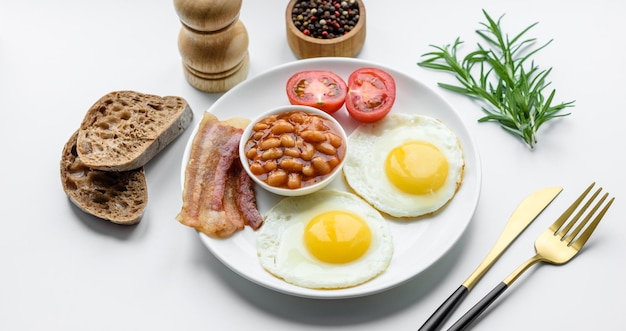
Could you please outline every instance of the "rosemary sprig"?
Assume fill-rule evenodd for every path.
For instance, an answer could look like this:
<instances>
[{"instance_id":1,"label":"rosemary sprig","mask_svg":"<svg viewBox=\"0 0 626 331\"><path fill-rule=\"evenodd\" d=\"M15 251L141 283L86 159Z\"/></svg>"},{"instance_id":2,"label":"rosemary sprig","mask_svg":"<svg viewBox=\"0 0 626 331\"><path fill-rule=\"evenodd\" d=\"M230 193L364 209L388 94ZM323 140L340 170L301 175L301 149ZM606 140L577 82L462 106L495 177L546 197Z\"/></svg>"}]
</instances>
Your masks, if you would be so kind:
<instances>
[{"instance_id":1,"label":"rosemary sprig","mask_svg":"<svg viewBox=\"0 0 626 331\"><path fill-rule=\"evenodd\" d=\"M570 113L562 114L558 113L565 108L573 106L574 101L552 105L555 94L553 89L546 98L543 93L550 84L546 79L552 69L542 70L529 58L550 44L551 40L534 50L530 49L537 39L522 39L525 34L538 23L530 25L512 39L502 32L500 23L503 15L496 22L483 10L487 22L481 24L484 28L475 32L487 42L487 48L478 43L478 49L468 54L460 61L457 55L458 46L464 44L458 37L453 44L442 47L430 46L438 50L421 55L427 59L417 64L422 67L453 73L460 85L439 83L438 86L451 91L466 95L481 102L481 109L487 115L477 120L481 122L496 121L506 131L522 139L532 151L537 141L537 133L541 125L553 118L566 116Z\"/></svg>"}]
</instances>

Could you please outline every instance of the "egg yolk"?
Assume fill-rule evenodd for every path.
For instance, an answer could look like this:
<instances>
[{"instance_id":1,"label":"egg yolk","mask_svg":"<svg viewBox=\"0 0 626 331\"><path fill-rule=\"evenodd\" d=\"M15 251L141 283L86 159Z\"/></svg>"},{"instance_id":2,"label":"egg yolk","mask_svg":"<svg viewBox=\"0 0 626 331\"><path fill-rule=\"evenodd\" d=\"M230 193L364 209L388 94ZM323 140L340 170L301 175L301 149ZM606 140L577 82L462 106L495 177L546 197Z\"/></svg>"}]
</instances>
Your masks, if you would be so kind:
<instances>
[{"instance_id":1,"label":"egg yolk","mask_svg":"<svg viewBox=\"0 0 626 331\"><path fill-rule=\"evenodd\" d=\"M371 231L366 222L360 217L352 213L343 211L330 211L318 215L311 220L307 225L305 229L304 236L305 245L311 254L320 260L329 263L346 263L359 259L368 249L371 242Z\"/></svg>"},{"instance_id":2,"label":"egg yolk","mask_svg":"<svg viewBox=\"0 0 626 331\"><path fill-rule=\"evenodd\" d=\"M410 194L427 194L436 191L443 186L446 180L449 166L447 160L442 152L435 146L429 143L414 141L405 143L395 148L388 154L385 165L385 171L388 178L398 189Z\"/></svg>"}]
</instances>

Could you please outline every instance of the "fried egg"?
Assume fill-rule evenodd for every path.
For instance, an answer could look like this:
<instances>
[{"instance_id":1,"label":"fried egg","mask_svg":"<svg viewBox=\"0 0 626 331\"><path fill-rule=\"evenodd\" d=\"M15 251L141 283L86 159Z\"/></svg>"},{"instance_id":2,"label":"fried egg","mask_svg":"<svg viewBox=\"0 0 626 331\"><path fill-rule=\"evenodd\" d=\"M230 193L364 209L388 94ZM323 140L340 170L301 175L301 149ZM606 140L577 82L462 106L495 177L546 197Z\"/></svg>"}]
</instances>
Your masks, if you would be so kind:
<instances>
[{"instance_id":1,"label":"fried egg","mask_svg":"<svg viewBox=\"0 0 626 331\"><path fill-rule=\"evenodd\" d=\"M395 113L389 115L375 123L359 125L348 138L349 149L343 170L346 183L360 196L382 212L395 217L417 217L427 215L435 212L447 204L454 196L462 181L464 166L463 152L455 133L439 120L423 115Z\"/></svg>"},{"instance_id":2,"label":"fried egg","mask_svg":"<svg viewBox=\"0 0 626 331\"><path fill-rule=\"evenodd\" d=\"M317 289L332 289L352 287L368 281L382 273L389 266L393 253L392 236L388 225L379 212L353 193L334 190L323 190L305 196L289 197L283 198L266 213L263 226L257 231L257 250L260 263L267 271L291 284L303 287Z\"/></svg>"}]
</instances>

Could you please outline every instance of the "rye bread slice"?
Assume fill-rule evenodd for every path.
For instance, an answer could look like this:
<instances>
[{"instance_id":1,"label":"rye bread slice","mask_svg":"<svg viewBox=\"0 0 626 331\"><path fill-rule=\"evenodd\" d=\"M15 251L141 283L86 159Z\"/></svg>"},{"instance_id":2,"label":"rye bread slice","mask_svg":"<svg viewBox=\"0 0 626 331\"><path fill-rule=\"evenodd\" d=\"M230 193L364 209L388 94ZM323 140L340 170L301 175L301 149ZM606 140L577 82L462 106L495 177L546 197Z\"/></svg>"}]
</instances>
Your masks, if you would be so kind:
<instances>
[{"instance_id":1,"label":"rye bread slice","mask_svg":"<svg viewBox=\"0 0 626 331\"><path fill-rule=\"evenodd\" d=\"M144 168L142 167L127 171L116 172L96 170L85 165L78 156L76 149L78 131L76 131L64 146L60 164L60 172L63 189L73 203L87 213L114 223L128 225L138 223L140 220L148 201L148 194Z\"/></svg>"},{"instance_id":2,"label":"rye bread slice","mask_svg":"<svg viewBox=\"0 0 626 331\"><path fill-rule=\"evenodd\" d=\"M131 91L116 91L108 94L99 99L87 112L80 126L77 141L77 154L86 166L95 169L111 171L126 171L138 168L143 166L177 137L192 123L193 113L185 99L175 96L167 96L163 97Z\"/></svg>"}]
</instances>

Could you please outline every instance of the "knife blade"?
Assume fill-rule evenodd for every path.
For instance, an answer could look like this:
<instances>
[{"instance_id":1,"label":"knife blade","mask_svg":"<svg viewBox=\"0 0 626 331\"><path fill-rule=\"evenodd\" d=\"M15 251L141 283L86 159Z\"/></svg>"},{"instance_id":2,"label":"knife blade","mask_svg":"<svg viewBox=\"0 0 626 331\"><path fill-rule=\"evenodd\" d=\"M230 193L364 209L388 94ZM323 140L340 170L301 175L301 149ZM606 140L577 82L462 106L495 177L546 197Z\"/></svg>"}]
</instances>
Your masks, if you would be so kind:
<instances>
[{"instance_id":1,"label":"knife blade","mask_svg":"<svg viewBox=\"0 0 626 331\"><path fill-rule=\"evenodd\" d=\"M513 212L499 237L489 252L479 265L457 290L450 295L437 309L420 328L419 331L434 331L438 329L486 272L510 245L527 227L554 199L562 191L562 187L549 187L534 192L527 196L516 208Z\"/></svg>"}]
</instances>

